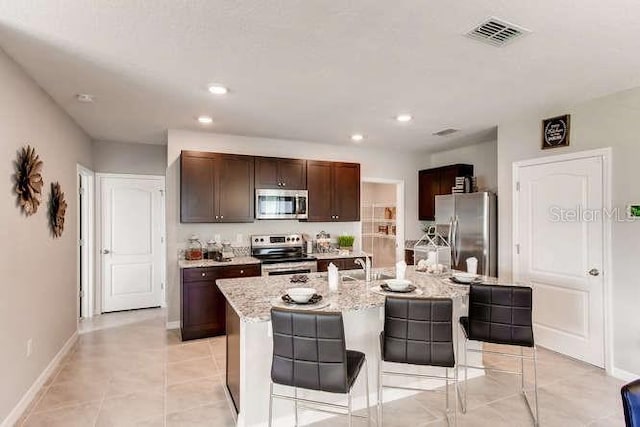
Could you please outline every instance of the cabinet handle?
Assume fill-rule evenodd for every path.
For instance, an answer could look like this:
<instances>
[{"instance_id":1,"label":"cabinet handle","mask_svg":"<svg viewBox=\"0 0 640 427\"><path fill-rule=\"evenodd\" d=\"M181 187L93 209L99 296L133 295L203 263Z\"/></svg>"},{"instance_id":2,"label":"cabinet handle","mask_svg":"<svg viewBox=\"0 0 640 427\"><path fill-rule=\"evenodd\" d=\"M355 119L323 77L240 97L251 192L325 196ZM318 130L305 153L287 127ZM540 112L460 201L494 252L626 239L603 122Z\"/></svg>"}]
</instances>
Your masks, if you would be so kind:
<instances>
[{"instance_id":1,"label":"cabinet handle","mask_svg":"<svg viewBox=\"0 0 640 427\"><path fill-rule=\"evenodd\" d=\"M282 184L283 187L286 187L286 183L284 181Z\"/></svg>"},{"instance_id":2,"label":"cabinet handle","mask_svg":"<svg viewBox=\"0 0 640 427\"><path fill-rule=\"evenodd\" d=\"M206 273L203 273L201 274L203 278L204 277L206 276Z\"/></svg>"},{"instance_id":3,"label":"cabinet handle","mask_svg":"<svg viewBox=\"0 0 640 427\"><path fill-rule=\"evenodd\" d=\"M225 217L222 215L221 214L220 219L223 219Z\"/></svg>"},{"instance_id":4,"label":"cabinet handle","mask_svg":"<svg viewBox=\"0 0 640 427\"><path fill-rule=\"evenodd\" d=\"M240 270L240 274L244 274L244 270Z\"/></svg>"},{"instance_id":5,"label":"cabinet handle","mask_svg":"<svg viewBox=\"0 0 640 427\"><path fill-rule=\"evenodd\" d=\"M215 219L218 219L219 218L217 214L215 217Z\"/></svg>"},{"instance_id":6,"label":"cabinet handle","mask_svg":"<svg viewBox=\"0 0 640 427\"><path fill-rule=\"evenodd\" d=\"M336 215L336 219L339 219L339 215Z\"/></svg>"}]
</instances>

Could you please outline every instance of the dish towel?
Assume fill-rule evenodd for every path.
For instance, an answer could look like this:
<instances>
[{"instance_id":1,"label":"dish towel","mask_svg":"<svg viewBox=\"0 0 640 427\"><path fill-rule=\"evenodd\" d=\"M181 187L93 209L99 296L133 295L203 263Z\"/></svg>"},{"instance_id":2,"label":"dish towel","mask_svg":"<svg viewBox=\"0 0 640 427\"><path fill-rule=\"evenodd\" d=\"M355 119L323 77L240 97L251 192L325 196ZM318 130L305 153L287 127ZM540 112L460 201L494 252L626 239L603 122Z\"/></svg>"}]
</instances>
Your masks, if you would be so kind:
<instances>
[{"instance_id":1,"label":"dish towel","mask_svg":"<svg viewBox=\"0 0 640 427\"><path fill-rule=\"evenodd\" d=\"M329 289L332 293L333 292L338 290L339 279L338 268L332 263L330 263L328 267L328 277Z\"/></svg>"},{"instance_id":2,"label":"dish towel","mask_svg":"<svg viewBox=\"0 0 640 427\"><path fill-rule=\"evenodd\" d=\"M396 278L400 280L404 280L407 266L406 261L402 260L396 263Z\"/></svg>"}]
</instances>

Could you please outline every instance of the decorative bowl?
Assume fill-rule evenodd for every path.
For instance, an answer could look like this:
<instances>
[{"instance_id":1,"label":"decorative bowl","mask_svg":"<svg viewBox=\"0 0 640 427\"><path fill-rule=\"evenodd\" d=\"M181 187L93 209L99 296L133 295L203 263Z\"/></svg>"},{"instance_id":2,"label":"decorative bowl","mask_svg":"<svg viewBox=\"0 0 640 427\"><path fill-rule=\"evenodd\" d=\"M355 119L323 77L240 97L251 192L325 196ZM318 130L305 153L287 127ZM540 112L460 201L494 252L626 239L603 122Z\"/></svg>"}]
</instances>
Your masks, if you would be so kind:
<instances>
[{"instance_id":1,"label":"decorative bowl","mask_svg":"<svg viewBox=\"0 0 640 427\"><path fill-rule=\"evenodd\" d=\"M479 275L470 273L462 272L457 272L459 273L455 273L452 275L458 282L465 283L470 283L478 279Z\"/></svg>"},{"instance_id":2,"label":"decorative bowl","mask_svg":"<svg viewBox=\"0 0 640 427\"><path fill-rule=\"evenodd\" d=\"M411 284L411 280L401 279L390 279L385 281L385 282L390 289L394 291L403 291L407 289Z\"/></svg>"},{"instance_id":3,"label":"decorative bowl","mask_svg":"<svg viewBox=\"0 0 640 427\"><path fill-rule=\"evenodd\" d=\"M307 303L316 292L316 289L312 288L291 288L287 290L287 293L291 299L297 303Z\"/></svg>"}]
</instances>

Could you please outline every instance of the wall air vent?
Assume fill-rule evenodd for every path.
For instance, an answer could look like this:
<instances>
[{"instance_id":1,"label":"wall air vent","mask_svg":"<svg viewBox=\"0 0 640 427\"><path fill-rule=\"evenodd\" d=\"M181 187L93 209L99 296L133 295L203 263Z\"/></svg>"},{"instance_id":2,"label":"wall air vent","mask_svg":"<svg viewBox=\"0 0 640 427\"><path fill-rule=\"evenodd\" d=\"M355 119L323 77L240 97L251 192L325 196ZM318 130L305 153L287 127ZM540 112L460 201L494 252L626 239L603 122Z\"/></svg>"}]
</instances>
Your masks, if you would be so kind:
<instances>
[{"instance_id":1,"label":"wall air vent","mask_svg":"<svg viewBox=\"0 0 640 427\"><path fill-rule=\"evenodd\" d=\"M489 44L496 47L502 47L523 36L531 32L530 31L519 26L515 25L494 17L490 17L466 33L467 37Z\"/></svg>"},{"instance_id":2,"label":"wall air vent","mask_svg":"<svg viewBox=\"0 0 640 427\"><path fill-rule=\"evenodd\" d=\"M431 135L438 136L446 136L455 133L459 131L458 129L451 128L447 128L434 133Z\"/></svg>"}]
</instances>

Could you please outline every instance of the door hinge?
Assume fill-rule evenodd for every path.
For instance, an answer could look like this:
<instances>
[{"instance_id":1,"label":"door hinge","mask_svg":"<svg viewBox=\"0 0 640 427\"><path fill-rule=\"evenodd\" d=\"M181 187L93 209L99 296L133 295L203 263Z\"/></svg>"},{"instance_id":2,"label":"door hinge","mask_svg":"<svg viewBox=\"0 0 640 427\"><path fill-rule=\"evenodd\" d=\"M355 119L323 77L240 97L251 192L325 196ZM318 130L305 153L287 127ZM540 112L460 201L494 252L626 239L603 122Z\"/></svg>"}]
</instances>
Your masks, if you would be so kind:
<instances>
[{"instance_id":1,"label":"door hinge","mask_svg":"<svg viewBox=\"0 0 640 427\"><path fill-rule=\"evenodd\" d=\"M84 195L85 191L83 187L79 187L78 191L79 195Z\"/></svg>"},{"instance_id":2,"label":"door hinge","mask_svg":"<svg viewBox=\"0 0 640 427\"><path fill-rule=\"evenodd\" d=\"M515 247L516 245L516 254L519 255L520 253L520 244L516 244Z\"/></svg>"},{"instance_id":3,"label":"door hinge","mask_svg":"<svg viewBox=\"0 0 640 427\"><path fill-rule=\"evenodd\" d=\"M84 241L83 239L79 239L79 246L82 247L84 246Z\"/></svg>"},{"instance_id":4,"label":"door hinge","mask_svg":"<svg viewBox=\"0 0 640 427\"><path fill-rule=\"evenodd\" d=\"M520 182L517 182L516 185L516 191L520 191Z\"/></svg>"},{"instance_id":5,"label":"door hinge","mask_svg":"<svg viewBox=\"0 0 640 427\"><path fill-rule=\"evenodd\" d=\"M160 193L163 198L164 196L164 194L165 190L161 190L163 189L159 190Z\"/></svg>"},{"instance_id":6,"label":"door hinge","mask_svg":"<svg viewBox=\"0 0 640 427\"><path fill-rule=\"evenodd\" d=\"M82 298L84 298L85 294L85 292L81 290L79 293L79 297Z\"/></svg>"},{"instance_id":7,"label":"door hinge","mask_svg":"<svg viewBox=\"0 0 640 427\"><path fill-rule=\"evenodd\" d=\"M160 239L161 243L164 243L165 239L164 236L161 236Z\"/></svg>"},{"instance_id":8,"label":"door hinge","mask_svg":"<svg viewBox=\"0 0 640 427\"><path fill-rule=\"evenodd\" d=\"M165 286L164 282L161 282L161 290L164 290Z\"/></svg>"}]
</instances>

